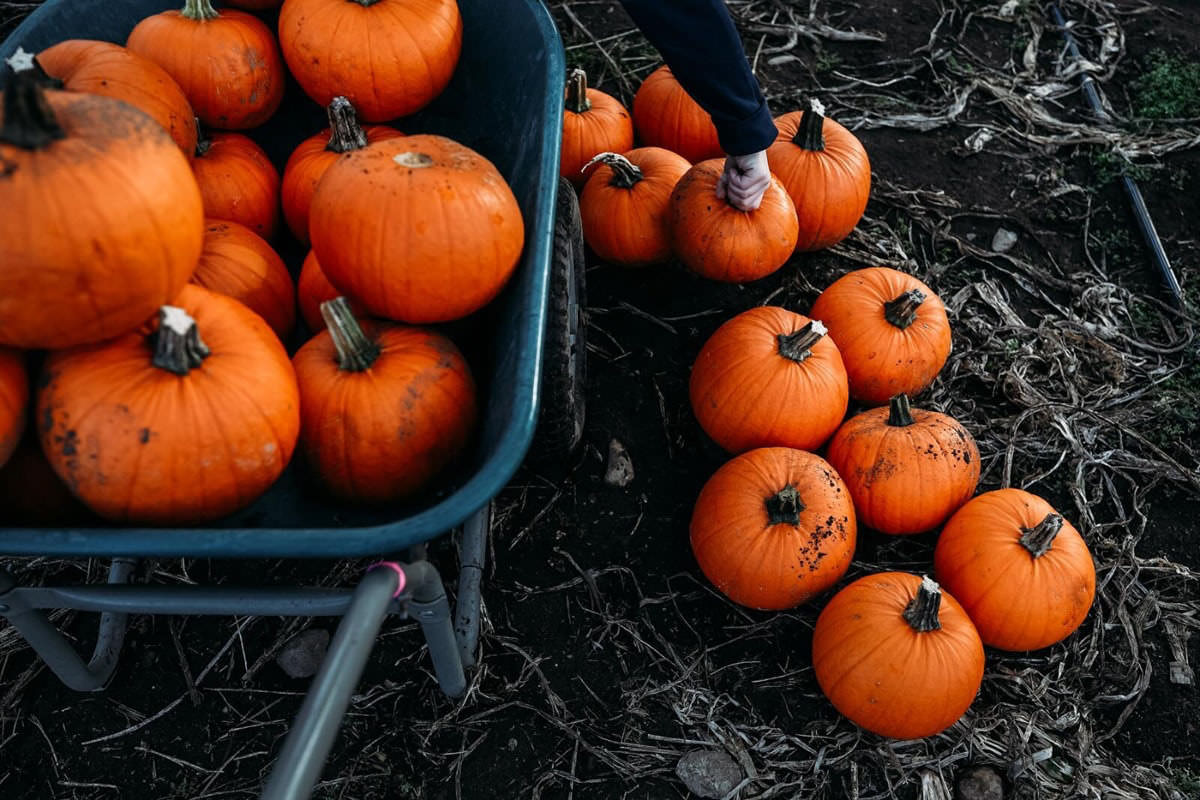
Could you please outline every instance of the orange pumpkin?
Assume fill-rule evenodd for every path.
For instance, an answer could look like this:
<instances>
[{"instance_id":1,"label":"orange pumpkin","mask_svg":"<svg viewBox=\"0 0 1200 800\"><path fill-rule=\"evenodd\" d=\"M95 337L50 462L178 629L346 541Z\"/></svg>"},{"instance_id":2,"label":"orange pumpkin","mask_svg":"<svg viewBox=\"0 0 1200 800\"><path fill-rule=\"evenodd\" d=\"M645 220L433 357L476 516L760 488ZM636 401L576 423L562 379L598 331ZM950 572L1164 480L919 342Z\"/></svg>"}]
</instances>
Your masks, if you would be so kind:
<instances>
[{"instance_id":1,"label":"orange pumpkin","mask_svg":"<svg viewBox=\"0 0 1200 800\"><path fill-rule=\"evenodd\" d=\"M192 282L240 301L264 319L281 340L286 340L295 323L295 291L291 277L283 261L267 242L247 228L234 222L209 220L206 229L205 246Z\"/></svg>"},{"instance_id":2,"label":"orange pumpkin","mask_svg":"<svg viewBox=\"0 0 1200 800\"><path fill-rule=\"evenodd\" d=\"M297 284L298 305L306 325L311 332L317 332L323 329L325 325L320 309L320 305L339 296L339 292L328 280L321 269L314 252L310 251L304 260ZM357 317L367 316L356 302L348 300L353 314Z\"/></svg>"},{"instance_id":3,"label":"orange pumpkin","mask_svg":"<svg viewBox=\"0 0 1200 800\"><path fill-rule=\"evenodd\" d=\"M29 399L29 385L23 352L0 347L0 467L6 463L15 450L24 430Z\"/></svg>"},{"instance_id":4,"label":"orange pumpkin","mask_svg":"<svg viewBox=\"0 0 1200 800\"><path fill-rule=\"evenodd\" d=\"M681 177L690 169L689 163L680 156L662 148L648 147L631 150L623 155L610 152L599 153L595 159L599 164L585 185L580 200L580 210L583 233L586 241L601 259L610 263L631 267L650 265L668 260L672 254L669 221L669 206L671 193Z\"/></svg>"},{"instance_id":5,"label":"orange pumpkin","mask_svg":"<svg viewBox=\"0 0 1200 800\"><path fill-rule=\"evenodd\" d=\"M252 140L243 134L215 132L200 140L193 163L193 169L203 197L205 217L236 222L249 228L264 239L270 239L276 230L279 214L280 175L264 151Z\"/></svg>"},{"instance_id":6,"label":"orange pumpkin","mask_svg":"<svg viewBox=\"0 0 1200 800\"><path fill-rule=\"evenodd\" d=\"M197 141L195 115L182 90L170 75L157 64L118 45L100 41L74 39L61 42L40 52L36 58L48 75L61 81L65 90L101 95L124 101L148 114L166 130L189 159L193 156Z\"/></svg>"},{"instance_id":7,"label":"orange pumpkin","mask_svg":"<svg viewBox=\"0 0 1200 800\"><path fill-rule=\"evenodd\" d=\"M520 207L507 183L489 160L451 139L434 135L418 135L382 141L344 155L327 169L313 197L309 224L313 249L328 280L373 315L413 323L433 323L461 318L483 307L497 295L515 269L524 244L524 227Z\"/></svg>"},{"instance_id":8,"label":"orange pumpkin","mask_svg":"<svg viewBox=\"0 0 1200 800\"><path fill-rule=\"evenodd\" d=\"M913 276L885 267L873 267L849 272L830 286L818 297L811 310L811 316L824 322L841 353L847 370L851 395L867 406L883 406L896 394L917 395L929 386L944 364L951 350L951 333L945 308L940 298L925 284Z\"/></svg>"},{"instance_id":9,"label":"orange pumpkin","mask_svg":"<svg viewBox=\"0 0 1200 800\"><path fill-rule=\"evenodd\" d=\"M699 275L714 280L733 283L753 281L774 273L785 263L794 250L798 228L794 206L779 181L773 177L759 207L752 211L741 211L716 196L716 186L724 168L724 160L713 159L695 164L677 183L670 199L670 224L673 248L683 263Z\"/></svg>"},{"instance_id":10,"label":"orange pumpkin","mask_svg":"<svg viewBox=\"0 0 1200 800\"><path fill-rule=\"evenodd\" d=\"M199 193L186 158L160 125L128 104L106 97L42 89L32 69L11 74L0 115L0 161L5 176L0 182L0 344L26 348L59 348L107 339L137 327L177 293L194 271L203 241L203 215Z\"/></svg>"},{"instance_id":11,"label":"orange pumpkin","mask_svg":"<svg viewBox=\"0 0 1200 800\"><path fill-rule=\"evenodd\" d=\"M881 532L891 534L912 534L930 530L940 525L973 496L980 477L980 457L974 438L953 418L941 413L912 408L906 394L891 398L890 407L880 407L857 415L840 427L830 443L826 457L847 483L861 523Z\"/></svg>"},{"instance_id":12,"label":"orange pumpkin","mask_svg":"<svg viewBox=\"0 0 1200 800\"><path fill-rule=\"evenodd\" d=\"M780 610L793 607L832 587L843 576L853 557L856 541L855 513L848 493L838 474L822 458L802 450L775 447L752 450L727 462L705 484L694 508L689 534L694 555L707 578L735 603L758 609Z\"/></svg>"},{"instance_id":13,"label":"orange pumpkin","mask_svg":"<svg viewBox=\"0 0 1200 800\"><path fill-rule=\"evenodd\" d=\"M645 145L662 147L677 153L693 163L725 156L715 127L709 114L691 98L675 78L669 67L664 65L653 72L643 81L635 95L633 106L633 118L640 141Z\"/></svg>"},{"instance_id":14,"label":"orange pumpkin","mask_svg":"<svg viewBox=\"0 0 1200 800\"><path fill-rule=\"evenodd\" d=\"M292 456L299 430L299 399L295 376L283 346L262 318L237 301L190 284L179 293L173 305L162 307L159 322L104 343L51 353L45 364L37 408L43 450L55 471L84 503L103 517L120 522L176 526L212 521L249 505L276 480Z\"/></svg>"},{"instance_id":15,"label":"orange pumpkin","mask_svg":"<svg viewBox=\"0 0 1200 800\"><path fill-rule=\"evenodd\" d=\"M1037 650L1059 642L1076 630L1087 616L1095 596L1095 570L1091 554L1077 530L1041 498L1022 490L1011 488L982 493L958 510L944 526L933 556L937 578L960 600L987 645L1010 651Z\"/></svg>"},{"instance_id":16,"label":"orange pumpkin","mask_svg":"<svg viewBox=\"0 0 1200 800\"><path fill-rule=\"evenodd\" d=\"M847 375L837 348L827 336L821 323L779 307L767 306L749 309L724 323L704 344L692 369L688 391L693 411L702 428L717 444L733 454L759 447L781 446L814 451L832 435L844 419L848 404Z\"/></svg>"},{"instance_id":17,"label":"orange pumpkin","mask_svg":"<svg viewBox=\"0 0 1200 800\"><path fill-rule=\"evenodd\" d=\"M282 179L281 195L284 218L293 234L304 244L309 244L308 217L311 200L317 184L327 168L343 153L365 147L371 142L400 137L402 133L390 127L374 125L363 128L358 123L353 105L344 97L334 97L326 109L331 126L303 141L292 153L285 166Z\"/></svg>"},{"instance_id":18,"label":"orange pumpkin","mask_svg":"<svg viewBox=\"0 0 1200 800\"><path fill-rule=\"evenodd\" d=\"M560 174L580 189L594 171L591 161L598 153L611 152L622 153L632 148L634 140L633 124L628 112L620 101L608 94L587 86L586 72L579 68L573 68L568 75L563 118L563 131L560 162Z\"/></svg>"},{"instance_id":19,"label":"orange pumpkin","mask_svg":"<svg viewBox=\"0 0 1200 800\"><path fill-rule=\"evenodd\" d=\"M779 133L778 140L766 150L771 172L778 177L794 203L799 221L797 250L814 251L830 247L849 235L863 215L868 201L871 182L870 164L865 149L853 134L835 121L827 119L820 104L813 100L808 111L784 114L775 120Z\"/></svg>"},{"instance_id":20,"label":"orange pumpkin","mask_svg":"<svg viewBox=\"0 0 1200 800\"><path fill-rule=\"evenodd\" d=\"M269 119L281 104L285 86L285 70L274 36L265 23L249 13L231 9L216 11L209 0L185 0L182 11L167 10L145 18L134 27L125 43L128 49L160 65L180 86L199 119L207 126L228 130L239 130L257 127Z\"/></svg>"},{"instance_id":21,"label":"orange pumpkin","mask_svg":"<svg viewBox=\"0 0 1200 800\"><path fill-rule=\"evenodd\" d=\"M812 638L814 672L820 687L836 709L858 726L879 735L899 739L916 739L935 735L958 721L969 707L980 689L984 667L984 650L979 635L963 608L933 580L902 572L886 572L862 577L835 594L817 619Z\"/></svg>"},{"instance_id":22,"label":"orange pumpkin","mask_svg":"<svg viewBox=\"0 0 1200 800\"><path fill-rule=\"evenodd\" d=\"M312 99L323 106L340 94L350 99L364 121L381 122L414 113L438 96L448 83L457 65L462 45L462 21L456 0L285 0L279 16L279 38L284 58L293 76Z\"/></svg>"},{"instance_id":23,"label":"orange pumpkin","mask_svg":"<svg viewBox=\"0 0 1200 800\"><path fill-rule=\"evenodd\" d=\"M329 326L297 351L294 362L302 399L302 447L322 483L336 496L358 503L384 503L406 498L421 490L463 451L477 420L477 400L474 380L462 355L449 339L433 331L378 321L357 322L344 298L337 298L320 306Z\"/></svg>"}]
</instances>

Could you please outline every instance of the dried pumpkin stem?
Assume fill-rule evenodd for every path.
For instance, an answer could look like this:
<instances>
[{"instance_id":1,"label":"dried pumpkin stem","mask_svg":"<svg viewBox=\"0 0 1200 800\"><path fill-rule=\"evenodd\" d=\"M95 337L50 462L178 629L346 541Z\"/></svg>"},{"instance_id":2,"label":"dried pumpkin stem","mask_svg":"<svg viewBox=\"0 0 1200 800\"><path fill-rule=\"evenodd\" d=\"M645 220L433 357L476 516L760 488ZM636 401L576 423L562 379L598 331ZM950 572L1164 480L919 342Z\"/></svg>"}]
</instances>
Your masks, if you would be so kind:
<instances>
[{"instance_id":1,"label":"dried pumpkin stem","mask_svg":"<svg viewBox=\"0 0 1200 800\"><path fill-rule=\"evenodd\" d=\"M820 320L812 320L798 331L790 334L778 334L777 338L778 346L778 353L782 356L798 363L802 362L811 356L811 347L827 334L827 329Z\"/></svg>"},{"instance_id":2,"label":"dried pumpkin stem","mask_svg":"<svg viewBox=\"0 0 1200 800\"><path fill-rule=\"evenodd\" d=\"M378 0L352 0L352 2L357 2L361 6L366 7L370 7L380 1Z\"/></svg>"},{"instance_id":3,"label":"dried pumpkin stem","mask_svg":"<svg viewBox=\"0 0 1200 800\"><path fill-rule=\"evenodd\" d=\"M344 96L333 97L327 108L327 112L331 134L325 150L338 153L365 148L369 143L365 132L358 122L355 109L351 102Z\"/></svg>"},{"instance_id":4,"label":"dried pumpkin stem","mask_svg":"<svg viewBox=\"0 0 1200 800\"><path fill-rule=\"evenodd\" d=\"M378 343L368 338L351 311L348 301L345 297L340 296L320 304L320 311L332 338L338 355L339 368L346 371L364 371L370 368L378 358L381 352Z\"/></svg>"},{"instance_id":5,"label":"dried pumpkin stem","mask_svg":"<svg viewBox=\"0 0 1200 800\"><path fill-rule=\"evenodd\" d=\"M211 0L185 0L183 9L181 15L187 19L196 20L209 20L217 18L219 14L212 5Z\"/></svg>"},{"instance_id":6,"label":"dried pumpkin stem","mask_svg":"<svg viewBox=\"0 0 1200 800\"><path fill-rule=\"evenodd\" d=\"M584 172L598 162L610 167L613 174L609 182L612 186L625 189L629 189L644 179L644 174L640 168L621 155L613 152L603 152L594 156L580 171Z\"/></svg>"},{"instance_id":7,"label":"dried pumpkin stem","mask_svg":"<svg viewBox=\"0 0 1200 800\"><path fill-rule=\"evenodd\" d=\"M151 363L156 367L184 377L193 369L199 366L211 352L207 345L201 340L195 320L183 309L175 306L163 305L159 312L159 325L153 336L154 354Z\"/></svg>"},{"instance_id":8,"label":"dried pumpkin stem","mask_svg":"<svg viewBox=\"0 0 1200 800\"><path fill-rule=\"evenodd\" d=\"M889 416L887 422L887 426L900 427L906 427L915 423L911 413L911 406L909 398L906 394L901 393L891 398L889 406Z\"/></svg>"},{"instance_id":9,"label":"dried pumpkin stem","mask_svg":"<svg viewBox=\"0 0 1200 800\"><path fill-rule=\"evenodd\" d=\"M912 289L903 293L894 299L884 304L884 316L887 322L898 328L905 329L915 321L918 308L927 298L926 294L920 289Z\"/></svg>"},{"instance_id":10,"label":"dried pumpkin stem","mask_svg":"<svg viewBox=\"0 0 1200 800\"><path fill-rule=\"evenodd\" d=\"M570 70L567 78L565 104L566 109L575 113L585 113L591 109L591 103L587 95L587 80L585 71L577 66Z\"/></svg>"},{"instance_id":11,"label":"dried pumpkin stem","mask_svg":"<svg viewBox=\"0 0 1200 800\"><path fill-rule=\"evenodd\" d=\"M1064 521L1063 517L1055 513L1049 513L1035 528L1022 528L1022 533L1019 540L1021 545L1025 547L1035 559L1043 555L1050 550L1054 540L1063 527Z\"/></svg>"},{"instance_id":12,"label":"dried pumpkin stem","mask_svg":"<svg viewBox=\"0 0 1200 800\"><path fill-rule=\"evenodd\" d=\"M941 591L939 585L932 579L924 575L915 596L904 610L903 617L916 632L926 632L941 629L939 616L941 597Z\"/></svg>"},{"instance_id":13,"label":"dried pumpkin stem","mask_svg":"<svg viewBox=\"0 0 1200 800\"><path fill-rule=\"evenodd\" d=\"M810 99L808 107L803 113L800 124L792 140L794 144L804 149L812 151L821 151L825 149L825 142L823 134L823 127L825 119L823 106L817 99Z\"/></svg>"},{"instance_id":14,"label":"dried pumpkin stem","mask_svg":"<svg viewBox=\"0 0 1200 800\"><path fill-rule=\"evenodd\" d=\"M34 69L23 69L12 74L4 95L4 121L0 133L0 141L27 150L41 149L58 139L64 138L65 134L46 98L44 90Z\"/></svg>"},{"instance_id":15,"label":"dried pumpkin stem","mask_svg":"<svg viewBox=\"0 0 1200 800\"><path fill-rule=\"evenodd\" d=\"M789 484L782 489L776 494L766 499L765 503L769 524L773 525L782 524L799 525L799 513L804 511L805 507L796 488Z\"/></svg>"},{"instance_id":16,"label":"dried pumpkin stem","mask_svg":"<svg viewBox=\"0 0 1200 800\"><path fill-rule=\"evenodd\" d=\"M194 117L194 122L197 135L197 142L194 154L197 157L204 157L212 147L212 141L205 131L198 117Z\"/></svg>"}]
</instances>

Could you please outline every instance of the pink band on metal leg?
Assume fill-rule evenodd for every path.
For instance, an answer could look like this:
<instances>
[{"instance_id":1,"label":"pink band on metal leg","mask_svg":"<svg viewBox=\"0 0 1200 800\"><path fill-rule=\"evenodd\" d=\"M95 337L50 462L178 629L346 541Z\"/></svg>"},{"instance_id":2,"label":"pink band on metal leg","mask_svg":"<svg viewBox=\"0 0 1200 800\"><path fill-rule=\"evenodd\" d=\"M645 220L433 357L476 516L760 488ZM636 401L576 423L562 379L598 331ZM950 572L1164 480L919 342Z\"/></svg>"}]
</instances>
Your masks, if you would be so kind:
<instances>
[{"instance_id":1,"label":"pink band on metal leg","mask_svg":"<svg viewBox=\"0 0 1200 800\"><path fill-rule=\"evenodd\" d=\"M378 568L389 568L397 574L397 587L391 597L396 598L402 594L407 582L407 577L402 567L398 563L389 561L380 561L367 568L368 572Z\"/></svg>"}]
</instances>

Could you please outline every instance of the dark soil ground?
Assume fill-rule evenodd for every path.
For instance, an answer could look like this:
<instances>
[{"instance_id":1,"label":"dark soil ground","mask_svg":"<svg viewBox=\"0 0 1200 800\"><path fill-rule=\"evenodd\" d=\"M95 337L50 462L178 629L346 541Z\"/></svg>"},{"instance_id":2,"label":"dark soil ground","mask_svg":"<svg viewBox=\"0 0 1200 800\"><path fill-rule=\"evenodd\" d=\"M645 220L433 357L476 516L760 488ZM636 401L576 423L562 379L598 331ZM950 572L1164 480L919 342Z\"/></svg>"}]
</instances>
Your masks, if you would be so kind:
<instances>
[{"instance_id":1,"label":"dark soil ground","mask_svg":"<svg viewBox=\"0 0 1200 800\"><path fill-rule=\"evenodd\" d=\"M1089 119L1072 77L1061 75L1062 40L1032 2L759 1L730 4L774 112L788 111L812 92L864 142L873 164L873 199L855 235L829 252L797 256L776 275L747 286L716 286L673 266L633 273L595 262L589 269L589 418L578 462L558 469L524 469L497 501L485 586L486 618L481 665L463 702L440 696L413 623L387 622L315 796L323 798L668 798L689 796L674 774L679 756L696 746L725 749L751 779L736 797L939 797L968 766L992 765L1012 797L1200 797L1200 703L1195 685L1171 682L1171 662L1200 663L1200 548L1200 359L1194 334L1198 306L1174 312L1154 275L1118 182L1123 171L1136 177L1186 293L1200 294L1200 248L1191 223L1200 215L1200 6L1190 2L1064 2L1118 121L1102 127ZM1012 484L1045 496L1080 529L1097 559L1099 599L1081 630L1062 644L1030 655L989 652L983 690L965 719L945 733L917 743L890 743L851 726L821 696L810 666L810 634L824 599L786 613L751 612L724 601L699 573L687 541L689 513L702 484L727 457L701 433L687 402L688 371L705 338L731 315L765 301L806 312L819 291L850 268L888 264L921 276L948 303L955 351L934 387L916 402L956 416L976 435L984 462L981 491ZM306 682L287 678L271 659L280 644L304 626L334 628L332 621L137 617L113 684L100 694L67 691L0 629L0 791L12 798L254 798L301 701ZM624 102L658 59L614 3L551 3L572 62ZM140 574L154 580L352 583L361 565L174 562L144 564ZM928 572L935 534L899 539L865 531L846 581L881 568ZM100 578L103 563L24 562L19 573L66 582ZM636 477L625 489L604 483L606 455L614 438L629 451ZM433 542L430 556L450 575L456 564L451 541ZM1003 256L989 247L1000 226L1018 234L1018 245ZM84 643L94 635L95 622L80 615L62 621ZM1182 109L1167 120L1145 118L1148 108ZM992 136L977 152L964 142L982 130ZM5 3L0 21L11 26L22 9ZM803 30L789 47L789 19ZM951 103L973 86L960 113Z\"/></svg>"}]
</instances>

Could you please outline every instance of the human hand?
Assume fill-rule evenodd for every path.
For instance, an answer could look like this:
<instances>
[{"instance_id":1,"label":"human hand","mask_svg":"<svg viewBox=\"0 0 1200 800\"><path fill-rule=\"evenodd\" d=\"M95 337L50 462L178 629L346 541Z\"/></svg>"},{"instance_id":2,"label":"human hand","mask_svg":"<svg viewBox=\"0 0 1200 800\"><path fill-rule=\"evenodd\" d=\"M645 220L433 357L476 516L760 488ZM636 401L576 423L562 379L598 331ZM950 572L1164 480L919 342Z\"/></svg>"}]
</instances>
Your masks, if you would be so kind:
<instances>
[{"instance_id":1,"label":"human hand","mask_svg":"<svg viewBox=\"0 0 1200 800\"><path fill-rule=\"evenodd\" d=\"M718 198L726 201L735 208L745 211L752 211L758 208L765 193L771 182L771 175L765 150L741 156L727 156L724 169L717 183L716 192Z\"/></svg>"}]
</instances>

